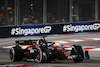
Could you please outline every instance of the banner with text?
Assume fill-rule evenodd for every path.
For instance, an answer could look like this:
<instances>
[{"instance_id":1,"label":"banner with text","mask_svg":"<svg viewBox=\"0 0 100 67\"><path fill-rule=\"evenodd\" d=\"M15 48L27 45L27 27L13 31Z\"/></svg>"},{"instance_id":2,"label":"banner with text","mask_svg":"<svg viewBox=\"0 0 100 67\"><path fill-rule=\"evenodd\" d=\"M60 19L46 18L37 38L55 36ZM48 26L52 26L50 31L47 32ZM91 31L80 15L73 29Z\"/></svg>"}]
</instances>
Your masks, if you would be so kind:
<instances>
[{"instance_id":1,"label":"banner with text","mask_svg":"<svg viewBox=\"0 0 100 67\"><path fill-rule=\"evenodd\" d=\"M57 34L61 34L76 33L91 32L93 32L100 31L100 23L98 22L87 22L83 23L76 23L64 24L60 24L46 25L39 25L27 26L23 26L9 27L0 27L0 32L1 30L0 37L14 37L29 36L38 36L42 35Z\"/></svg>"}]
</instances>

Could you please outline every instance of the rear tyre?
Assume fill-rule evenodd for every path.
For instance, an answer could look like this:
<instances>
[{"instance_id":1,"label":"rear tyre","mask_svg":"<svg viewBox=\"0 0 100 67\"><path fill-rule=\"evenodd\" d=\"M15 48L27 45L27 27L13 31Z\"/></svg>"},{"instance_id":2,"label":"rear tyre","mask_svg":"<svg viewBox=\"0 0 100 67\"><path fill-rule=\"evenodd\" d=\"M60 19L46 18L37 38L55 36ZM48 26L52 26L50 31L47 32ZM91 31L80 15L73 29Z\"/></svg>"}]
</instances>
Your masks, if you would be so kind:
<instances>
[{"instance_id":1,"label":"rear tyre","mask_svg":"<svg viewBox=\"0 0 100 67\"><path fill-rule=\"evenodd\" d=\"M12 62L21 61L22 61L23 57L23 53L21 48L19 47L12 47L10 50L10 51L9 55Z\"/></svg>"},{"instance_id":2,"label":"rear tyre","mask_svg":"<svg viewBox=\"0 0 100 67\"><path fill-rule=\"evenodd\" d=\"M51 62L51 60L49 56L49 49L47 48L43 48L42 50L43 54L42 52L43 59L42 62L48 63L46 62Z\"/></svg>"},{"instance_id":3,"label":"rear tyre","mask_svg":"<svg viewBox=\"0 0 100 67\"><path fill-rule=\"evenodd\" d=\"M72 47L71 54L73 58L73 61L76 63L82 62L84 59L84 54L83 50L81 46L75 46L75 45Z\"/></svg>"},{"instance_id":4,"label":"rear tyre","mask_svg":"<svg viewBox=\"0 0 100 67\"><path fill-rule=\"evenodd\" d=\"M42 57L42 53L41 49L37 46L36 48L37 48L36 56L35 60L37 63L41 63L43 59Z\"/></svg>"},{"instance_id":5,"label":"rear tyre","mask_svg":"<svg viewBox=\"0 0 100 67\"><path fill-rule=\"evenodd\" d=\"M48 60L49 58L49 53L47 49L41 49L41 48L37 46L36 49L37 47L37 54L36 52L37 56L36 54L36 59L35 59L37 63L38 63L50 62L50 60Z\"/></svg>"}]
</instances>

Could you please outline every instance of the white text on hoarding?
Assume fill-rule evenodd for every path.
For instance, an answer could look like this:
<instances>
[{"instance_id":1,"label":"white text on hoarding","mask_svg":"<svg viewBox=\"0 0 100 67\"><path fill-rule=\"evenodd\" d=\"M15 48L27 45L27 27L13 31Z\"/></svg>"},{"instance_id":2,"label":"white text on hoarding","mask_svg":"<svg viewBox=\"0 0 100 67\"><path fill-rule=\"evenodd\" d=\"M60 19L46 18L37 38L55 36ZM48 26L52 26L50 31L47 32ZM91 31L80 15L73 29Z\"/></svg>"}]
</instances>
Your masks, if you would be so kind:
<instances>
[{"instance_id":1,"label":"white text on hoarding","mask_svg":"<svg viewBox=\"0 0 100 67\"><path fill-rule=\"evenodd\" d=\"M72 24L68 25L64 25L63 28L63 32L70 32L74 31L75 32L79 32L80 30L80 32L92 30L99 30L100 26L100 24L99 23L95 23L92 25L79 25L73 26Z\"/></svg>"},{"instance_id":2,"label":"white text on hoarding","mask_svg":"<svg viewBox=\"0 0 100 67\"><path fill-rule=\"evenodd\" d=\"M21 27L17 28L12 28L11 33L11 35L26 35L24 36L37 34L46 33L50 33L51 29L52 29L51 26L46 26L42 28L33 28L29 29L31 28L27 29L21 29Z\"/></svg>"}]
</instances>

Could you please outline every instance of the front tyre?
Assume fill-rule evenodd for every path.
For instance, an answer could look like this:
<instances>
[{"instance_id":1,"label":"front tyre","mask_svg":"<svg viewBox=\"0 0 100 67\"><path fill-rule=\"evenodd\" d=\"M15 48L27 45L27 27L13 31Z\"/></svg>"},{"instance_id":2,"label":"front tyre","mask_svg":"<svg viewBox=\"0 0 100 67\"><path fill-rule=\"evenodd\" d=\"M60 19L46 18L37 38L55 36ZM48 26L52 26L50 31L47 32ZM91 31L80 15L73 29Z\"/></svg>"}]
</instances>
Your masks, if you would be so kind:
<instances>
[{"instance_id":1,"label":"front tyre","mask_svg":"<svg viewBox=\"0 0 100 67\"><path fill-rule=\"evenodd\" d=\"M9 57L10 55L10 59L12 62L21 61L22 61L23 57L23 53L21 48L19 47L12 47L10 50Z\"/></svg>"},{"instance_id":2,"label":"front tyre","mask_svg":"<svg viewBox=\"0 0 100 67\"><path fill-rule=\"evenodd\" d=\"M75 46L75 45L72 47L71 54L73 58L73 61L76 63L82 62L84 59L84 54L83 50L81 46Z\"/></svg>"}]
</instances>

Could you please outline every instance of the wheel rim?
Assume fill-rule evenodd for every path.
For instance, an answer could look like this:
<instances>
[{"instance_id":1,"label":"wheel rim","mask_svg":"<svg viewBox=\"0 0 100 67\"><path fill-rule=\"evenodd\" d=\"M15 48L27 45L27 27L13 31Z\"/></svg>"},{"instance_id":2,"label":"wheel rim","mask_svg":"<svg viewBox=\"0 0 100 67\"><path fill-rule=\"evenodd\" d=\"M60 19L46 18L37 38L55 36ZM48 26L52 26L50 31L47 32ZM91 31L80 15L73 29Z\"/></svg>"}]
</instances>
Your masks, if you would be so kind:
<instances>
[{"instance_id":1,"label":"wheel rim","mask_svg":"<svg viewBox=\"0 0 100 67\"><path fill-rule=\"evenodd\" d=\"M15 61L14 60L15 53L13 47L10 51L10 57L11 61Z\"/></svg>"},{"instance_id":2,"label":"wheel rim","mask_svg":"<svg viewBox=\"0 0 100 67\"><path fill-rule=\"evenodd\" d=\"M35 54L37 54L36 58L36 62L40 63L42 60L42 52L40 48L38 46L37 49L37 53Z\"/></svg>"},{"instance_id":3,"label":"wheel rim","mask_svg":"<svg viewBox=\"0 0 100 67\"><path fill-rule=\"evenodd\" d=\"M14 51L10 50L10 58L12 61L13 57L13 52Z\"/></svg>"},{"instance_id":4,"label":"wheel rim","mask_svg":"<svg viewBox=\"0 0 100 67\"><path fill-rule=\"evenodd\" d=\"M37 60L40 60L40 51L38 49L37 56Z\"/></svg>"}]
</instances>

